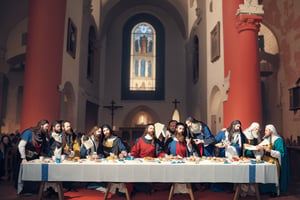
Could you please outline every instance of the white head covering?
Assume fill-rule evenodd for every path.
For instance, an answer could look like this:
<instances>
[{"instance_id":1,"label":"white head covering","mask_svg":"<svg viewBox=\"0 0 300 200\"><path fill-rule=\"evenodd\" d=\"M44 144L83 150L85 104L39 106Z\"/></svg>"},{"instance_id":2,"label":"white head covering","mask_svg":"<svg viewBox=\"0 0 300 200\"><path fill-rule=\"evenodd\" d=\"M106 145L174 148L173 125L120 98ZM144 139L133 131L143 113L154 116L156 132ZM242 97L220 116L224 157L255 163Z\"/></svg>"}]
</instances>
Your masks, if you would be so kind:
<instances>
[{"instance_id":1,"label":"white head covering","mask_svg":"<svg viewBox=\"0 0 300 200\"><path fill-rule=\"evenodd\" d=\"M264 138L264 140L259 144L262 145L266 145L271 143L269 142L274 143L276 139L280 138L280 136L278 134L276 129L274 125L270 124L269 124L267 125L266 125L265 129L269 129L273 134L273 136L271 138L272 141L271 142L269 138Z\"/></svg>"},{"instance_id":2,"label":"white head covering","mask_svg":"<svg viewBox=\"0 0 300 200\"><path fill-rule=\"evenodd\" d=\"M254 122L249 126L251 127L249 127L243 131L243 132L247 138L247 139L251 139L250 140L255 138L259 139L259 132L257 131L258 132L253 132L254 129L258 127L258 128L260 127L259 123L255 122Z\"/></svg>"},{"instance_id":3,"label":"white head covering","mask_svg":"<svg viewBox=\"0 0 300 200\"><path fill-rule=\"evenodd\" d=\"M165 132L166 134L166 126L163 124L158 122L154 124L155 130L155 134L157 139L160 135L161 134L162 134L164 138L166 136Z\"/></svg>"},{"instance_id":4,"label":"white head covering","mask_svg":"<svg viewBox=\"0 0 300 200\"><path fill-rule=\"evenodd\" d=\"M280 137L279 134L278 134L276 129L274 125L270 124L268 124L267 126L266 124L266 129L268 129L273 132L274 136Z\"/></svg>"}]
</instances>

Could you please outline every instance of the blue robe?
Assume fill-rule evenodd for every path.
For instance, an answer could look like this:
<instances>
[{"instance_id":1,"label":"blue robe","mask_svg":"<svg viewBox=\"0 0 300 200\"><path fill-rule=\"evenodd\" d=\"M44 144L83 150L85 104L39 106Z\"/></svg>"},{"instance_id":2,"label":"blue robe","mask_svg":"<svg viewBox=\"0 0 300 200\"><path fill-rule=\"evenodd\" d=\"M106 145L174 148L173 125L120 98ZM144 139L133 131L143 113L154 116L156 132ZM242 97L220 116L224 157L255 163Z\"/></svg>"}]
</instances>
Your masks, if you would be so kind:
<instances>
[{"instance_id":1,"label":"blue robe","mask_svg":"<svg viewBox=\"0 0 300 200\"><path fill-rule=\"evenodd\" d=\"M204 140L204 148L203 155L208 157L213 156L215 156L214 149L215 139L213 135L211 133L208 127L208 126L205 125L203 128L203 131L204 135L200 134L195 134L195 138L199 139Z\"/></svg>"},{"instance_id":2,"label":"blue robe","mask_svg":"<svg viewBox=\"0 0 300 200\"><path fill-rule=\"evenodd\" d=\"M236 149L238 156L241 156L242 154L242 150L244 142L245 144L246 139L244 135L245 134L241 134L241 145L240 147L238 143L231 143L231 147L232 146ZM225 131L221 131L215 136L216 142L216 143L220 143L226 139ZM225 148L219 148L220 152L219 153L219 157L225 157Z\"/></svg>"},{"instance_id":3,"label":"blue robe","mask_svg":"<svg viewBox=\"0 0 300 200\"><path fill-rule=\"evenodd\" d=\"M191 152L189 152L187 145L179 142L177 139L174 139L169 145L169 154L174 155L172 156L176 156L178 155L182 157L189 157L191 154Z\"/></svg>"},{"instance_id":4,"label":"blue robe","mask_svg":"<svg viewBox=\"0 0 300 200\"><path fill-rule=\"evenodd\" d=\"M40 155L44 155L50 157L50 152L48 143L46 142L46 138L44 137L42 142L40 143L36 143L38 142L33 143L33 133L30 129L26 129L21 135L20 138L26 141L27 143L25 147L26 157L27 160L31 160L39 158ZM26 152L31 152L30 154Z\"/></svg>"},{"instance_id":5,"label":"blue robe","mask_svg":"<svg viewBox=\"0 0 300 200\"><path fill-rule=\"evenodd\" d=\"M122 151L126 151L127 153L127 150L121 138L117 136L114 137L116 137L113 141L112 146L106 146L105 140L101 143L103 144L98 146L97 152L100 158L105 158L111 155L109 154L112 153L116 155L119 155Z\"/></svg>"}]
</instances>

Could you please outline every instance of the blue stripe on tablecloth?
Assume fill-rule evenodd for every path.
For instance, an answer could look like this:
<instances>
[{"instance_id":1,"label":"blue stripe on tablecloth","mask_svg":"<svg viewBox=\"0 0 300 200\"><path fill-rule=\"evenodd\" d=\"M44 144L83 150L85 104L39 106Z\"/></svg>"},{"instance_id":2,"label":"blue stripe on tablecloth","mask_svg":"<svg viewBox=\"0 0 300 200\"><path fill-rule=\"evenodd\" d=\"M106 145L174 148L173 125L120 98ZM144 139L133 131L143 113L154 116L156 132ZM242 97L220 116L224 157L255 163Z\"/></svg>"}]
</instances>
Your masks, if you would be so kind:
<instances>
[{"instance_id":1,"label":"blue stripe on tablecloth","mask_svg":"<svg viewBox=\"0 0 300 200\"><path fill-rule=\"evenodd\" d=\"M48 164L46 163L42 163L41 168L41 177L42 181L48 181Z\"/></svg>"},{"instance_id":2,"label":"blue stripe on tablecloth","mask_svg":"<svg viewBox=\"0 0 300 200\"><path fill-rule=\"evenodd\" d=\"M256 176L256 165L249 165L249 182L251 183L255 183L256 181L255 182Z\"/></svg>"}]
</instances>

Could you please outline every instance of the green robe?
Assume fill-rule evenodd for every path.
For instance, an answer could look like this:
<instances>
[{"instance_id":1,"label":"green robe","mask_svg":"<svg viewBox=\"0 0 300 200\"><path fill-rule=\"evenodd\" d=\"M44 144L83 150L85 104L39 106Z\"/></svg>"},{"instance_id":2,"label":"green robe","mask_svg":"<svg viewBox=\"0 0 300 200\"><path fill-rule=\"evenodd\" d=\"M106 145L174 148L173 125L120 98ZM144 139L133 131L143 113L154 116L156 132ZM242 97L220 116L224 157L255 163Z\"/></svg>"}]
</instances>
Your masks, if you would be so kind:
<instances>
[{"instance_id":1,"label":"green robe","mask_svg":"<svg viewBox=\"0 0 300 200\"><path fill-rule=\"evenodd\" d=\"M280 152L281 157L280 174L279 181L280 191L283 192L287 192L288 188L288 185L290 178L289 163L288 154L285 143L284 142L282 139L283 138L279 138L277 139L276 139L272 148L272 150L275 150ZM271 192L276 193L276 189L275 184L260 184L260 192L263 193L267 193Z\"/></svg>"}]
</instances>

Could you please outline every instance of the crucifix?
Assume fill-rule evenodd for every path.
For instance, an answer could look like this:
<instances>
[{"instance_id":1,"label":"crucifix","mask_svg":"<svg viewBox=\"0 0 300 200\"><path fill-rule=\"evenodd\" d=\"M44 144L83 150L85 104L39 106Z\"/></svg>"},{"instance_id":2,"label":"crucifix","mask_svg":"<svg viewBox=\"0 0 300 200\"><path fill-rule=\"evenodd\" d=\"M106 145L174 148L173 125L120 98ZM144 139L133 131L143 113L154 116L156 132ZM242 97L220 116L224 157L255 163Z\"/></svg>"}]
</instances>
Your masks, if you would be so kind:
<instances>
[{"instance_id":1,"label":"crucifix","mask_svg":"<svg viewBox=\"0 0 300 200\"><path fill-rule=\"evenodd\" d=\"M113 130L114 123L113 125L114 119L114 110L119 109L117 108L121 108L124 106L118 106L114 105L117 104L112 100L110 104L112 105L107 106L103 106L103 107L111 110L111 127Z\"/></svg>"},{"instance_id":2,"label":"crucifix","mask_svg":"<svg viewBox=\"0 0 300 200\"><path fill-rule=\"evenodd\" d=\"M178 102L176 98L172 103L174 104L174 109L177 109L177 104L181 103L180 102L179 100Z\"/></svg>"}]
</instances>

